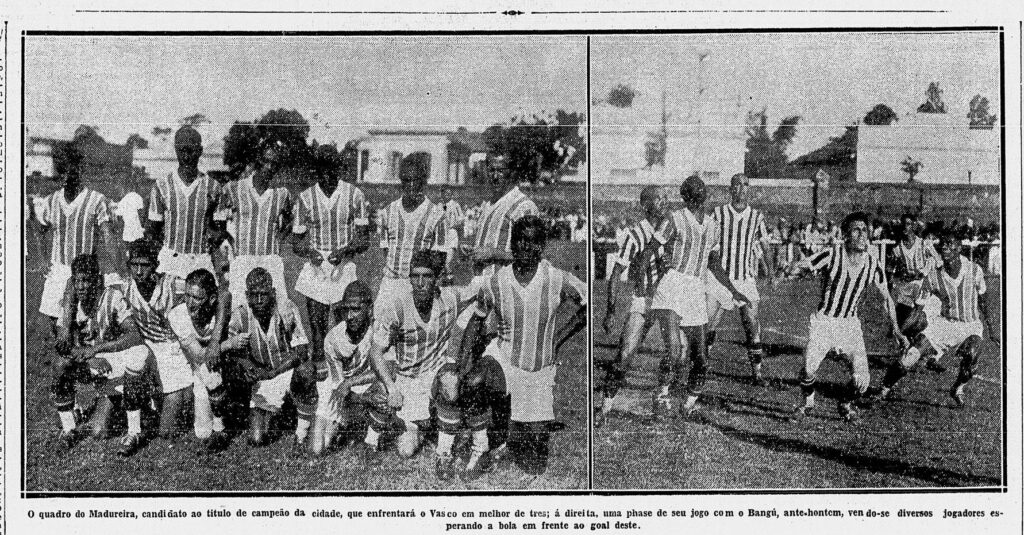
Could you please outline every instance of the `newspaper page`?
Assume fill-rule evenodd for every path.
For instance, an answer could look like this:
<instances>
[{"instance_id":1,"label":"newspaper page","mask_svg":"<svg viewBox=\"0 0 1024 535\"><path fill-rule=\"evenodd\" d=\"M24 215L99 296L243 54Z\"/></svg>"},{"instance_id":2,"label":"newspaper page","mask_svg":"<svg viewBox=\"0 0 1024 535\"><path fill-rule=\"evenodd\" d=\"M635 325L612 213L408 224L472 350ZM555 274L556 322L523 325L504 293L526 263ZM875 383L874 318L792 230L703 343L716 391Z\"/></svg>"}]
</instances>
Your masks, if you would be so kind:
<instances>
[{"instance_id":1,"label":"newspaper page","mask_svg":"<svg viewBox=\"0 0 1024 535\"><path fill-rule=\"evenodd\" d=\"M103 2L1 4L3 226L2 531L68 533L447 532L767 532L842 530L1012 533L1022 530L1020 231L1022 10L1015 2L935 3L688 2L596 3L401 2L384 5L322 2L209 4L187 0L171 4Z\"/></svg>"}]
</instances>

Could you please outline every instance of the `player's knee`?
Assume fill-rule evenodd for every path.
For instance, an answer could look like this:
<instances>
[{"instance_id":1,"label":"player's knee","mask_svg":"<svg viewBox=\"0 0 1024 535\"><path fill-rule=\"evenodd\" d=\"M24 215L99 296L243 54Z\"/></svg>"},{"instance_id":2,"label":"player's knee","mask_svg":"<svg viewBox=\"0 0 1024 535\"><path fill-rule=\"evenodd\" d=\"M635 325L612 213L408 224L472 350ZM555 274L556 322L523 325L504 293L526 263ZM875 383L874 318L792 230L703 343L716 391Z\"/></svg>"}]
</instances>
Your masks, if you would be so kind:
<instances>
[{"instance_id":1,"label":"player's knee","mask_svg":"<svg viewBox=\"0 0 1024 535\"><path fill-rule=\"evenodd\" d=\"M457 402L459 395L460 383L458 373L453 369L450 368L439 371L436 377L437 386L436 391L439 400L449 403L453 403Z\"/></svg>"},{"instance_id":2,"label":"player's knee","mask_svg":"<svg viewBox=\"0 0 1024 535\"><path fill-rule=\"evenodd\" d=\"M396 449L399 456L405 459L410 458L415 454L420 444L420 440L419 429L412 427L401 434L396 441Z\"/></svg>"}]
</instances>

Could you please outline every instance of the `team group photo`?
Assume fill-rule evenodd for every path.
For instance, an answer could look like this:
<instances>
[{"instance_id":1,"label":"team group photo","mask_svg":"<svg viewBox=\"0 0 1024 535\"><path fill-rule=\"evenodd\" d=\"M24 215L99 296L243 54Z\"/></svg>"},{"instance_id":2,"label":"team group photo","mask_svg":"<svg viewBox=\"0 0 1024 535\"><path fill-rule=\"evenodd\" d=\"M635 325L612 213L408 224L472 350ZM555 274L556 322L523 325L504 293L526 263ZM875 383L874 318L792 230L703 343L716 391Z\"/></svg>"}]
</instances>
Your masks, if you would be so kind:
<instances>
[{"instance_id":1,"label":"team group photo","mask_svg":"<svg viewBox=\"0 0 1024 535\"><path fill-rule=\"evenodd\" d=\"M564 491L684 491L1001 488L1006 485L1006 378L1003 228L1005 160L1000 31L959 30L476 34L29 34L24 37L22 387L23 491L33 495L273 492Z\"/></svg>"},{"instance_id":2,"label":"team group photo","mask_svg":"<svg viewBox=\"0 0 1024 535\"><path fill-rule=\"evenodd\" d=\"M501 39L293 37L182 38L49 36L33 38L27 47L27 93L36 94L26 127L26 391L27 489L46 491L410 490L442 488L580 489L587 480L586 224L585 43L581 38ZM79 48L92 52L88 63L71 54Z\"/></svg>"}]
</instances>

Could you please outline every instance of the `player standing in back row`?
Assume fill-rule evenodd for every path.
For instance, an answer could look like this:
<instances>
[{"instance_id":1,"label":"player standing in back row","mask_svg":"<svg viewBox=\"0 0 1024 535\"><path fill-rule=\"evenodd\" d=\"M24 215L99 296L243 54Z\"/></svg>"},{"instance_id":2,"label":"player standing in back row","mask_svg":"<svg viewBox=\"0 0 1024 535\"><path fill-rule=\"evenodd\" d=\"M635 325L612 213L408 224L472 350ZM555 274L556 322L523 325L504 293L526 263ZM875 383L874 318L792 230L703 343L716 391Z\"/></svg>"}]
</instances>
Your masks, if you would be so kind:
<instances>
[{"instance_id":1,"label":"player standing in back row","mask_svg":"<svg viewBox=\"0 0 1024 535\"><path fill-rule=\"evenodd\" d=\"M707 339L708 353L715 340L717 327L725 311L738 309L746 337L748 359L750 364L752 381L756 386L763 383L761 369L763 354L761 339L761 328L758 315L760 297L756 283L758 266L764 264L765 273L771 273L764 260L764 255L756 256L755 247L760 243L766 251L769 237L762 212L747 203L749 179L745 174L736 174L731 179L730 190L731 202L714 209L714 218L719 230L720 265L727 274L734 287L746 297L746 303L742 305L735 301L729 291L712 277L707 279L707 301L709 320Z\"/></svg>"},{"instance_id":2,"label":"player standing in back row","mask_svg":"<svg viewBox=\"0 0 1024 535\"><path fill-rule=\"evenodd\" d=\"M858 314L859 303L868 284L872 284L879 290L890 318L892 333L903 349L909 344L899 328L893 302L888 292L884 270L876 258L868 253L868 215L862 212L854 212L842 220L843 243L819 251L795 263L789 270L804 269L823 273L821 298L816 312L810 316L808 342L804 355L805 363L801 375L801 389L804 396L804 404L796 409L793 419L801 419L815 406L816 372L828 353L836 351L850 362L853 374L848 393L841 398L838 409L841 416L849 421L858 418L853 403L867 391L870 383L870 374L861 323Z\"/></svg>"}]
</instances>

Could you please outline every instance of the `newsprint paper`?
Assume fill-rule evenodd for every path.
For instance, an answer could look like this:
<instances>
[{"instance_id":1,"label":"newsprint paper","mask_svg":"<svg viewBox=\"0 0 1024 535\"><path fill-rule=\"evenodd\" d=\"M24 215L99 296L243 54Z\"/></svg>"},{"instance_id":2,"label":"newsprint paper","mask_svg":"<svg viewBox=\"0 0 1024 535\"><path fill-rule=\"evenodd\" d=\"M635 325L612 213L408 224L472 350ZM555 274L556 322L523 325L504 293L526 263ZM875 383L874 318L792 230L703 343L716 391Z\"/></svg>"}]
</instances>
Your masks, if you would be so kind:
<instances>
[{"instance_id":1,"label":"newsprint paper","mask_svg":"<svg viewBox=\"0 0 1024 535\"><path fill-rule=\"evenodd\" d=\"M528 533L719 532L1021 533L1022 523L1021 219L1022 27L1024 11L1017 2L404 2L0 2L3 233L2 480L0 531L12 533Z\"/></svg>"}]
</instances>

